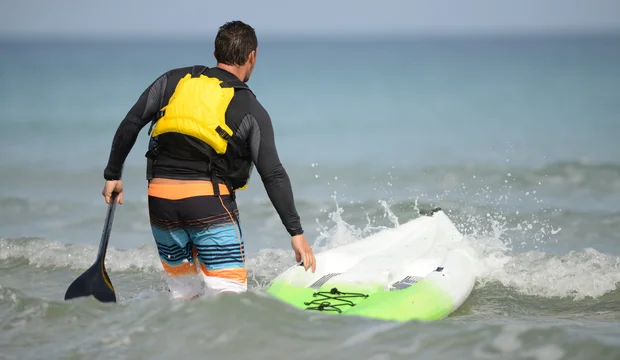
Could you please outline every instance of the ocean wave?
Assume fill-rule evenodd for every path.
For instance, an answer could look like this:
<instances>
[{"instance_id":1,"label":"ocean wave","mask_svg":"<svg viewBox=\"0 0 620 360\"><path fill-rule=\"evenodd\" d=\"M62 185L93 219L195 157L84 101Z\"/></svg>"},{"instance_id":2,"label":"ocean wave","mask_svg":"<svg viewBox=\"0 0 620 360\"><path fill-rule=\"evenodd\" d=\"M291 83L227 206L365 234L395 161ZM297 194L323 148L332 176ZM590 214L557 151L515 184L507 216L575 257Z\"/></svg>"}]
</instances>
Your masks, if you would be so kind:
<instances>
[{"instance_id":1,"label":"ocean wave","mask_svg":"<svg viewBox=\"0 0 620 360\"><path fill-rule=\"evenodd\" d=\"M521 254L514 254L503 257L492 254L482 261L487 265L479 279L481 286L497 282L522 294L549 298L560 297L582 300L590 298L597 298L617 290L620 285L620 257L604 254L591 248L587 248L582 251L572 251L567 254L559 255L552 255L541 252L529 252Z\"/></svg>"},{"instance_id":2,"label":"ocean wave","mask_svg":"<svg viewBox=\"0 0 620 360\"><path fill-rule=\"evenodd\" d=\"M17 259L26 259L29 265L40 268L65 268L75 270L85 270L93 264L98 250L97 246L92 246L69 244L64 244L58 241L39 238L16 238L12 239L0 239L0 260ZM137 248L125 250L109 247L106 258L106 265L109 271L158 271L162 268L155 246L144 245Z\"/></svg>"},{"instance_id":3,"label":"ocean wave","mask_svg":"<svg viewBox=\"0 0 620 360\"><path fill-rule=\"evenodd\" d=\"M518 298L517 314L536 311L533 304L537 301L551 309L564 301L573 304L578 311L588 312L581 304L605 310L610 297L617 300L620 281L620 257L575 242L570 249L559 253L548 250L559 234L577 220L595 217L598 221L591 226L605 225L610 232L619 226L620 214L596 214L570 211L549 213L543 208L530 213L524 212L502 213L493 208L460 209L447 202L446 212L479 256L476 263L477 285L468 303L479 313L481 308L510 313L504 304ZM317 236L312 244L316 253L355 241L377 232L406 222L417 216L420 208L427 208L432 203L422 203L412 199L390 204L385 201L344 203L335 196L330 199L336 211L323 211L325 216L317 220ZM59 272L53 281L72 281L69 277L90 267L97 255L96 245L70 244L43 238L24 238L0 238L0 268L13 270L5 276L21 269L25 272ZM106 265L114 284L120 281L121 298L131 299L135 292L129 283L139 283L142 288L162 287L162 267L154 243L144 245L120 249L113 246L108 249ZM285 246L268 247L264 246L255 252L247 252L248 286L253 290L262 290L279 274L294 264L293 251ZM483 302L496 298L493 306L482 306ZM562 312L569 312L570 305L561 305ZM6 284L4 276L0 274L0 284ZM528 248L520 245L527 241L532 245ZM262 207L264 212L269 204L265 202Z\"/></svg>"},{"instance_id":4,"label":"ocean wave","mask_svg":"<svg viewBox=\"0 0 620 360\"><path fill-rule=\"evenodd\" d=\"M551 298L559 297L580 300L591 298L597 298L617 290L620 283L620 257L602 253L590 248L579 251L572 251L566 254L556 255L533 251L522 253L513 253L502 243L495 239L486 239L465 238L478 251L479 259L477 263L477 289L499 283L506 289L512 289L521 295ZM97 248L93 246L67 245L54 241L29 238L31 239L0 239L0 263L14 259L22 259L27 261L26 266L35 268L68 269L79 271L85 270L91 266L96 256ZM293 250L278 248L265 248L248 257L247 263L249 287L257 289L264 289L273 278L294 264ZM163 270L155 246L144 245L138 248L125 250L109 248L106 260L106 266L113 279L115 273L159 273ZM338 243L315 247L316 252L349 242L356 241L358 235L348 234L346 229L334 230L341 237Z\"/></svg>"}]
</instances>

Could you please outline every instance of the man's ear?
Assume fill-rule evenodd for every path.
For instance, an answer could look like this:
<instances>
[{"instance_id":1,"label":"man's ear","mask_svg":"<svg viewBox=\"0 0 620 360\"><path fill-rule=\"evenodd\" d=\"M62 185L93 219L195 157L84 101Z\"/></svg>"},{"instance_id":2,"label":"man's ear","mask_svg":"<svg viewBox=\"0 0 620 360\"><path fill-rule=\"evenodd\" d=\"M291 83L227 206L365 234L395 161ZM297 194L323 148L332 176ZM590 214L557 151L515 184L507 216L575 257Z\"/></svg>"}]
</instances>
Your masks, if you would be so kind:
<instances>
[{"instance_id":1,"label":"man's ear","mask_svg":"<svg viewBox=\"0 0 620 360\"><path fill-rule=\"evenodd\" d=\"M250 61L250 63L255 63L256 61L256 50L252 50L248 56L248 61Z\"/></svg>"}]
</instances>

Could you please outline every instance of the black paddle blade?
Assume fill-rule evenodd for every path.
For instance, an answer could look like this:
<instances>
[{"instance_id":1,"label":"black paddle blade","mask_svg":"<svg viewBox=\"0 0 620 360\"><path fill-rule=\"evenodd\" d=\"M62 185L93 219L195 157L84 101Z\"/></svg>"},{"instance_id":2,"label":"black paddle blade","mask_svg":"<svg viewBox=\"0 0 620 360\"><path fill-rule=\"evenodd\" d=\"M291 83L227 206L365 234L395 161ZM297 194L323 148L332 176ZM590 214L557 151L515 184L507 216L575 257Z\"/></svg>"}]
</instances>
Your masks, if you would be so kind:
<instances>
[{"instance_id":1,"label":"black paddle blade","mask_svg":"<svg viewBox=\"0 0 620 360\"><path fill-rule=\"evenodd\" d=\"M101 302L116 302L116 298L113 286L105 268L105 258L113 221L117 197L119 193L113 192L106 216L104 227L96 260L93 266L76 279L68 288L65 295L65 300L81 297L86 297L91 295Z\"/></svg>"},{"instance_id":2,"label":"black paddle blade","mask_svg":"<svg viewBox=\"0 0 620 360\"><path fill-rule=\"evenodd\" d=\"M87 297L92 295L96 299L101 302L116 302L115 292L113 286L105 269L100 262L96 262L95 264L75 280L68 288L65 295L65 300L68 300L80 297Z\"/></svg>"}]
</instances>

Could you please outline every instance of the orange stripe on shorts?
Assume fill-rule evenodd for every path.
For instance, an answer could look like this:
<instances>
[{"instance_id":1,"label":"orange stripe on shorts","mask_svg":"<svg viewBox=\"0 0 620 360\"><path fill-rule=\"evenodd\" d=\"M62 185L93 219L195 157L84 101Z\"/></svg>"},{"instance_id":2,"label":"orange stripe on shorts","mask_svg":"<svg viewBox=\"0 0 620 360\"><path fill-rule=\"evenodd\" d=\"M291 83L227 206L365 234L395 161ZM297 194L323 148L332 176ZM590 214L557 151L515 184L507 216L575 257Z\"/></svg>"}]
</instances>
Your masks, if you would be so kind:
<instances>
[{"instance_id":1,"label":"orange stripe on shorts","mask_svg":"<svg viewBox=\"0 0 620 360\"><path fill-rule=\"evenodd\" d=\"M203 274L210 277L215 277L222 278L235 281L243 284L247 282L247 272L245 268L228 269L208 270L201 262L200 267Z\"/></svg>"},{"instance_id":2,"label":"orange stripe on shorts","mask_svg":"<svg viewBox=\"0 0 620 360\"><path fill-rule=\"evenodd\" d=\"M162 260L161 262L166 272L169 276L174 277L189 275L197 275L197 270L195 264L190 264L189 262L185 262L181 264L177 265L171 265Z\"/></svg>"},{"instance_id":3,"label":"orange stripe on shorts","mask_svg":"<svg viewBox=\"0 0 620 360\"><path fill-rule=\"evenodd\" d=\"M211 196L215 195L213 191L213 185L208 182L203 182L199 183L170 184L152 183L148 185L148 195L151 196L171 200L179 200L181 199L199 196ZM229 194L228 188L223 184L218 184L220 194L225 195Z\"/></svg>"}]
</instances>

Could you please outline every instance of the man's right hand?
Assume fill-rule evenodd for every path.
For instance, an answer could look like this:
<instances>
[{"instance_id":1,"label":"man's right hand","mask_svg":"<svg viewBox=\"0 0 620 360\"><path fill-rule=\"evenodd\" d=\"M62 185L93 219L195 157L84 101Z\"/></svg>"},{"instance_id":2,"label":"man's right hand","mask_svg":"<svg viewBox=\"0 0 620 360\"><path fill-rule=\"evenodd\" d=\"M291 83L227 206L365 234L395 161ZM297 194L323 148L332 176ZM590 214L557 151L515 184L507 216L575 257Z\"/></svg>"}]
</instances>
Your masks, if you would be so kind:
<instances>
[{"instance_id":1,"label":"man's right hand","mask_svg":"<svg viewBox=\"0 0 620 360\"><path fill-rule=\"evenodd\" d=\"M295 253L297 262L303 261L303 265L306 271L311 267L314 274L316 267L316 261L313 252L311 248L307 242L304 235L300 234L292 237L291 245Z\"/></svg>"},{"instance_id":2,"label":"man's right hand","mask_svg":"<svg viewBox=\"0 0 620 360\"><path fill-rule=\"evenodd\" d=\"M106 204L110 204L112 193L114 192L118 192L117 201L118 204L123 204L123 185L122 180L108 180L105 184L103 189L102 194L105 200Z\"/></svg>"}]
</instances>

